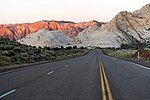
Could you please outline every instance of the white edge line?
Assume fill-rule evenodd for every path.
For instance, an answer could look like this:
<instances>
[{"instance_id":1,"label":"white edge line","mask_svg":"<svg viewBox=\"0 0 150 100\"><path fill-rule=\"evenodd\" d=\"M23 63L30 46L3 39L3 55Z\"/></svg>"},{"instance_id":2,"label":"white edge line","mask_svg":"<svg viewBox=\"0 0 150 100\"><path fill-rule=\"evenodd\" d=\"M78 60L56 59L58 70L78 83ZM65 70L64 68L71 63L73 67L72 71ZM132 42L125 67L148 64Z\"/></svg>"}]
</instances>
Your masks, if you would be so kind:
<instances>
[{"instance_id":1,"label":"white edge line","mask_svg":"<svg viewBox=\"0 0 150 100\"><path fill-rule=\"evenodd\" d=\"M124 60L125 61L132 64L140 67L145 69L150 70L150 68L142 65L138 64L128 61ZM116 57L116 59L117 59L117 58ZM122 59L121 58L121 60L122 60Z\"/></svg>"},{"instance_id":2,"label":"white edge line","mask_svg":"<svg viewBox=\"0 0 150 100\"><path fill-rule=\"evenodd\" d=\"M55 71L51 71L47 73L48 75L53 73Z\"/></svg>"},{"instance_id":3,"label":"white edge line","mask_svg":"<svg viewBox=\"0 0 150 100\"><path fill-rule=\"evenodd\" d=\"M16 91L16 89L10 91L6 93L4 93L4 94L0 96L0 99Z\"/></svg>"},{"instance_id":4,"label":"white edge line","mask_svg":"<svg viewBox=\"0 0 150 100\"><path fill-rule=\"evenodd\" d=\"M142 65L130 62L128 63L130 63L138 66L145 69L150 70L150 68L146 67Z\"/></svg>"}]
</instances>

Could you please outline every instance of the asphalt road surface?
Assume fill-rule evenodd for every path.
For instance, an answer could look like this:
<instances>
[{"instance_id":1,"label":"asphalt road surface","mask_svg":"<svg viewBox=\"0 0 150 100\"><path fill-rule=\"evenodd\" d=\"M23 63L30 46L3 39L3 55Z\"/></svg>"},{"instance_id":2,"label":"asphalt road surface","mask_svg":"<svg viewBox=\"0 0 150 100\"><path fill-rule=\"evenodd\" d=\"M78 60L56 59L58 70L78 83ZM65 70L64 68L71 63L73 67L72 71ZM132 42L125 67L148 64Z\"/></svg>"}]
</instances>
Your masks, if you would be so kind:
<instances>
[{"instance_id":1,"label":"asphalt road surface","mask_svg":"<svg viewBox=\"0 0 150 100\"><path fill-rule=\"evenodd\" d=\"M0 100L150 100L150 69L140 65L134 63L104 55L101 50L91 50L87 55L75 58L68 59L55 62L32 66L16 70L10 71L6 73L0 75Z\"/></svg>"}]
</instances>

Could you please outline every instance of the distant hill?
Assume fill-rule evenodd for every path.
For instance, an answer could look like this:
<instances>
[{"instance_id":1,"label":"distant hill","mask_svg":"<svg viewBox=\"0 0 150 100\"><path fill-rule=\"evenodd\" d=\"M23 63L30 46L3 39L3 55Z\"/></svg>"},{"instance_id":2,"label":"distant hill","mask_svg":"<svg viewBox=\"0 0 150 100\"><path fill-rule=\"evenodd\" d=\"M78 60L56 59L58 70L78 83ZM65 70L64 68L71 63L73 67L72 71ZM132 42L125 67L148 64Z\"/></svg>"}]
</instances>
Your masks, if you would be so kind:
<instances>
[{"instance_id":1,"label":"distant hill","mask_svg":"<svg viewBox=\"0 0 150 100\"><path fill-rule=\"evenodd\" d=\"M82 31L89 26L95 24L99 23L100 24L104 24L101 22L95 21L83 22L77 23L69 21L59 21L51 20L53 21L44 20L42 21L40 21L32 23L15 24L10 24L0 25L0 36L11 39L16 40L20 39L24 37L29 34L34 33L40 30L41 29L46 28L44 29L54 30L58 30L65 33L67 35L71 37L74 36L78 35L78 33Z\"/></svg>"},{"instance_id":2,"label":"distant hill","mask_svg":"<svg viewBox=\"0 0 150 100\"><path fill-rule=\"evenodd\" d=\"M134 11L136 12L130 13L132 12L123 11L116 15L111 21L107 23L102 25L101 27L96 25L92 25L80 33L78 35L75 39L75 43L79 45L90 46L110 47L120 47L121 44L137 44L142 43L149 44L150 42L150 4L147 4L139 10Z\"/></svg>"},{"instance_id":3,"label":"distant hill","mask_svg":"<svg viewBox=\"0 0 150 100\"><path fill-rule=\"evenodd\" d=\"M55 47L68 46L66 45L72 41L72 39L68 36L64 34L64 33L57 30L51 31L53 30L43 29L42 29L34 33L30 34L23 38L17 41L23 44L25 44L38 47L40 46L43 47Z\"/></svg>"},{"instance_id":4,"label":"distant hill","mask_svg":"<svg viewBox=\"0 0 150 100\"><path fill-rule=\"evenodd\" d=\"M18 42L30 45L39 46L46 46L55 47L68 44L80 46L87 46L104 47L102 48L109 47L115 47L117 48L122 46L120 45L129 45L130 47L142 44L143 45L150 45L150 4L147 4L140 9L133 12L122 11L115 16L111 21L104 24L104 23L99 22L95 21L76 23L68 21L46 21L46 20L38 22L27 24L2 25L0 27L0 34L4 37L8 37L8 38L17 40L22 39Z\"/></svg>"}]
</instances>

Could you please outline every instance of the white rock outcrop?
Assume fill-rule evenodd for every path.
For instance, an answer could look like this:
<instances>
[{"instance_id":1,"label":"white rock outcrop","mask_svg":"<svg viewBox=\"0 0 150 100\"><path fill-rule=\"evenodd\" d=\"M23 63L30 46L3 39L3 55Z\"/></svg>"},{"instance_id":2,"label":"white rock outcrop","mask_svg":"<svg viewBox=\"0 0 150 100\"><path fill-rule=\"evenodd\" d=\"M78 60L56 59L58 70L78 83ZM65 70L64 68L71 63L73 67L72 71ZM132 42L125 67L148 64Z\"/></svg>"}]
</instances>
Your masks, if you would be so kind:
<instances>
[{"instance_id":1,"label":"white rock outcrop","mask_svg":"<svg viewBox=\"0 0 150 100\"><path fill-rule=\"evenodd\" d=\"M47 46L52 47L67 46L67 44L75 45L80 46L85 46L112 47L116 47L116 48L121 46L121 44L128 44L147 43L145 44L150 43L150 4L147 4L139 10L134 11L133 13L125 11L123 11L118 14L109 22L105 24L98 24L94 24L85 29L72 39L63 33L59 31L52 31L44 29L41 30L35 33L33 33L18 41L21 43L22 43L34 46L40 46L42 47Z\"/></svg>"},{"instance_id":2,"label":"white rock outcrop","mask_svg":"<svg viewBox=\"0 0 150 100\"><path fill-rule=\"evenodd\" d=\"M38 47L40 46L43 47L47 46L48 47L56 47L65 46L70 42L73 40L68 36L67 36L62 32L55 30L56 31L51 31L46 29L42 29L34 33L30 34L23 38L17 41L23 44L25 44Z\"/></svg>"},{"instance_id":3,"label":"white rock outcrop","mask_svg":"<svg viewBox=\"0 0 150 100\"><path fill-rule=\"evenodd\" d=\"M107 23L102 25L101 27L94 25L91 26L80 33L78 35L75 39L74 41L76 41L73 43L76 43L80 45L91 46L108 47L120 47L121 44L141 43L146 43L150 41L150 4L147 4L139 10L136 11L132 13L131 12L123 11L116 15L111 21Z\"/></svg>"}]
</instances>

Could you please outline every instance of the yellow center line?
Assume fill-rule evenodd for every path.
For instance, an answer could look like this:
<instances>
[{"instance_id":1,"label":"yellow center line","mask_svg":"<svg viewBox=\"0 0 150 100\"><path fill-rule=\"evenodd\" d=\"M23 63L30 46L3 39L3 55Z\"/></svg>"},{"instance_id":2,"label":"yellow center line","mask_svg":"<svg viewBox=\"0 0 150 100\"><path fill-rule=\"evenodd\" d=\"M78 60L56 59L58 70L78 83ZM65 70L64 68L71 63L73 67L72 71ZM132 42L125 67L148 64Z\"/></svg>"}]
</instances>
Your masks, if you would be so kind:
<instances>
[{"instance_id":1,"label":"yellow center line","mask_svg":"<svg viewBox=\"0 0 150 100\"><path fill-rule=\"evenodd\" d=\"M100 78L101 82L102 94L102 100L106 100L106 95L105 90L104 81L102 73L102 68L100 67ZM99 60L99 58L97 59ZM100 63L98 64L100 65ZM98 61L98 62L99 62L100 61Z\"/></svg>"},{"instance_id":2,"label":"yellow center line","mask_svg":"<svg viewBox=\"0 0 150 100\"><path fill-rule=\"evenodd\" d=\"M101 61L102 70L104 75L105 83L106 81L106 86L108 94L109 100L113 100L112 94L108 80L106 76L106 74L104 70L104 67Z\"/></svg>"},{"instance_id":3,"label":"yellow center line","mask_svg":"<svg viewBox=\"0 0 150 100\"><path fill-rule=\"evenodd\" d=\"M104 93L103 92L104 91L105 92L105 88L103 89L104 85L104 82L105 80L106 87L108 94L108 96L109 100L113 100L113 98L112 94L108 80L105 72L104 67L100 58L99 56L98 58L100 67L100 71L101 75L100 73L101 80L102 92L102 99L103 97L104 99L102 100L107 100L105 99L106 97L106 93ZM103 78L102 75L103 73L104 77L104 80L102 78ZM103 85L103 86L102 87L102 85Z\"/></svg>"}]
</instances>

